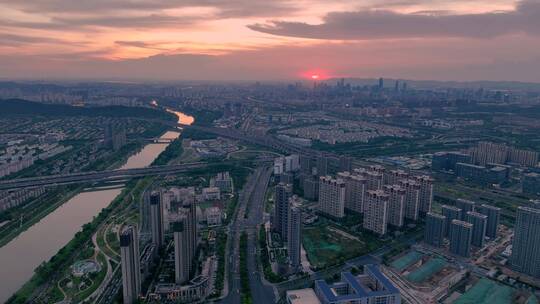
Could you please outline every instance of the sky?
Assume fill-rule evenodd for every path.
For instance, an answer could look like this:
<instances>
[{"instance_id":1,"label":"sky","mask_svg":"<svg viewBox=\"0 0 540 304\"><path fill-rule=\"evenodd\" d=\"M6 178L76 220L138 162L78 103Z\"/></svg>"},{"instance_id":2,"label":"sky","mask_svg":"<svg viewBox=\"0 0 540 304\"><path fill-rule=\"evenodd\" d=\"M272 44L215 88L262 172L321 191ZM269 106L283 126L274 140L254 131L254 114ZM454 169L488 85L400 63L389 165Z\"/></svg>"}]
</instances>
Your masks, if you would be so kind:
<instances>
[{"instance_id":1,"label":"sky","mask_svg":"<svg viewBox=\"0 0 540 304\"><path fill-rule=\"evenodd\" d=\"M26 0L22 1L0 0L0 79L45 79L144 80L298 80L316 74L322 78L345 77L371 78L378 77L433 80L495 80L540 82L540 0L335 0Z\"/></svg>"}]
</instances>

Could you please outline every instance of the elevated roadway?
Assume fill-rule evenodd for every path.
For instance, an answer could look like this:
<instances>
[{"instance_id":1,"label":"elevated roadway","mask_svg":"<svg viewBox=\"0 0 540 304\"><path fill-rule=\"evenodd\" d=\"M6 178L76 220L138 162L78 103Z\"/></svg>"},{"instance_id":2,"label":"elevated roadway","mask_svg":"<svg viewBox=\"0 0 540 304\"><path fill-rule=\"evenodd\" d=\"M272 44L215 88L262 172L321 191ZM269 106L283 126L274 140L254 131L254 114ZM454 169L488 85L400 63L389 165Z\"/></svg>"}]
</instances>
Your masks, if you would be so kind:
<instances>
[{"instance_id":1,"label":"elevated roadway","mask_svg":"<svg viewBox=\"0 0 540 304\"><path fill-rule=\"evenodd\" d=\"M159 166L154 166L142 168L94 171L66 174L14 179L0 181L0 190L7 190L31 187L52 186L77 183L98 182L107 182L131 179L132 178L153 175L163 175L180 173L203 168L214 165L221 165L232 164L242 162L242 160L232 160L213 163L200 162ZM271 161L269 158L256 161L260 163Z\"/></svg>"}]
</instances>

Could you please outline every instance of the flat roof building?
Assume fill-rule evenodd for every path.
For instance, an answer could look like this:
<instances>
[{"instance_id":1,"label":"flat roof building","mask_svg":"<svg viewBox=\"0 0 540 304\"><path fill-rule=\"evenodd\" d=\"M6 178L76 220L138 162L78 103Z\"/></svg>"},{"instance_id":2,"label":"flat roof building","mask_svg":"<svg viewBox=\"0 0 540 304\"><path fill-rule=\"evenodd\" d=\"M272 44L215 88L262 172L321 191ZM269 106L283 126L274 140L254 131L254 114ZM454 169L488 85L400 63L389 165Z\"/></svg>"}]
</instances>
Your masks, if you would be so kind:
<instances>
[{"instance_id":1,"label":"flat roof building","mask_svg":"<svg viewBox=\"0 0 540 304\"><path fill-rule=\"evenodd\" d=\"M388 215L388 211L389 195L381 190L376 190L374 191L367 191L365 203L363 224L363 228L370 231L380 235L386 234L387 230Z\"/></svg>"},{"instance_id":2,"label":"flat roof building","mask_svg":"<svg viewBox=\"0 0 540 304\"><path fill-rule=\"evenodd\" d=\"M158 249L163 246L164 242L164 220L163 222L164 214L164 210L163 206L161 193L158 191L153 191L150 195L150 219L151 229L152 241Z\"/></svg>"},{"instance_id":3,"label":"flat roof building","mask_svg":"<svg viewBox=\"0 0 540 304\"><path fill-rule=\"evenodd\" d=\"M344 217L345 195L345 182L341 179L334 179L329 176L321 176L319 186L319 210L323 213L336 218L340 218Z\"/></svg>"},{"instance_id":4,"label":"flat roof building","mask_svg":"<svg viewBox=\"0 0 540 304\"><path fill-rule=\"evenodd\" d=\"M460 219L464 221L467 219L467 213L471 211L475 211L475 205L477 204L473 201L468 200L464 199L457 199L455 203L455 206L460 209L462 210L461 217Z\"/></svg>"},{"instance_id":5,"label":"flat roof building","mask_svg":"<svg viewBox=\"0 0 540 304\"><path fill-rule=\"evenodd\" d=\"M384 191L389 195L388 208L388 212L387 216L389 224L395 227L402 227L404 224L405 202L406 190L397 185L384 185Z\"/></svg>"},{"instance_id":6,"label":"flat roof building","mask_svg":"<svg viewBox=\"0 0 540 304\"><path fill-rule=\"evenodd\" d=\"M450 234L450 230L452 222L454 219L461 220L461 218L462 210L456 207L447 205L442 205L441 209L442 213L442 215L446 217L445 237L449 236Z\"/></svg>"},{"instance_id":7,"label":"flat roof building","mask_svg":"<svg viewBox=\"0 0 540 304\"><path fill-rule=\"evenodd\" d=\"M121 267L122 272L123 302L128 304L136 302L141 291L140 255L139 251L138 236L136 226L127 226L122 232L120 236Z\"/></svg>"},{"instance_id":8,"label":"flat roof building","mask_svg":"<svg viewBox=\"0 0 540 304\"><path fill-rule=\"evenodd\" d=\"M286 291L286 303L289 304L319 304L321 303L314 291L314 290L310 288L305 288L307 289L292 290Z\"/></svg>"},{"instance_id":9,"label":"flat roof building","mask_svg":"<svg viewBox=\"0 0 540 304\"><path fill-rule=\"evenodd\" d=\"M467 212L467 221L473 225L472 238L471 242L474 246L478 247L482 247L484 244L484 240L486 235L487 221L488 220L487 216L477 212L473 212L469 211L471 212Z\"/></svg>"},{"instance_id":10,"label":"flat roof building","mask_svg":"<svg viewBox=\"0 0 540 304\"><path fill-rule=\"evenodd\" d=\"M500 213L501 209L500 208L485 204L482 204L481 206L477 208L479 213L481 213L487 216L487 220L486 235L491 238L496 238L499 224L500 220Z\"/></svg>"},{"instance_id":11,"label":"flat roof building","mask_svg":"<svg viewBox=\"0 0 540 304\"><path fill-rule=\"evenodd\" d=\"M426 224L424 240L427 244L438 247L442 247L444 238L446 225L446 218L445 216L429 212L426 216Z\"/></svg>"},{"instance_id":12,"label":"flat roof building","mask_svg":"<svg viewBox=\"0 0 540 304\"><path fill-rule=\"evenodd\" d=\"M512 249L512 254L510 259L510 263L513 269L531 276L538 278L540 278L540 209L538 209L527 207L518 207L516 223L515 228L515 232Z\"/></svg>"},{"instance_id":13,"label":"flat roof building","mask_svg":"<svg viewBox=\"0 0 540 304\"><path fill-rule=\"evenodd\" d=\"M421 185L416 181L412 179L402 180L399 185L406 191L405 202L405 218L415 221L418 220L420 209L420 191Z\"/></svg>"},{"instance_id":14,"label":"flat roof building","mask_svg":"<svg viewBox=\"0 0 540 304\"><path fill-rule=\"evenodd\" d=\"M329 284L322 280L315 281L315 292L321 303L326 304L372 303L397 304L401 304L401 298L399 290L382 274L378 267L374 265L364 265L364 274L355 276L349 272L341 272L341 282Z\"/></svg>"},{"instance_id":15,"label":"flat roof building","mask_svg":"<svg viewBox=\"0 0 540 304\"><path fill-rule=\"evenodd\" d=\"M473 231L473 225L467 222L462 221L458 220L453 220L451 224L450 231L450 252L456 255L464 257L470 257L470 250Z\"/></svg>"}]
</instances>

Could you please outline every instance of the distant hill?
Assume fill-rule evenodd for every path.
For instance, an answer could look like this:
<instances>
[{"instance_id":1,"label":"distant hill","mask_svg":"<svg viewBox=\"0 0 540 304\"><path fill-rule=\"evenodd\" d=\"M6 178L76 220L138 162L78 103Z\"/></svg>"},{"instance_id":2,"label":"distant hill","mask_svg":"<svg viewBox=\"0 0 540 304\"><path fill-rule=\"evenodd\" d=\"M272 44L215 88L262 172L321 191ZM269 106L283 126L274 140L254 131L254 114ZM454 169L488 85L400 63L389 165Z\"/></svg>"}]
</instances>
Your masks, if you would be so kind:
<instances>
[{"instance_id":1,"label":"distant hill","mask_svg":"<svg viewBox=\"0 0 540 304\"><path fill-rule=\"evenodd\" d=\"M521 91L540 92L540 83L519 82L505 81L469 81L471 82L447 81L417 80L384 78L384 87L393 88L396 80L401 83L406 82L410 88L423 89L444 89L448 88L469 89L479 89L481 88L491 90L514 90ZM378 85L378 79L365 78L345 78L345 82L357 85ZM337 81L342 78L335 78L324 81L331 83Z\"/></svg>"},{"instance_id":2,"label":"distant hill","mask_svg":"<svg viewBox=\"0 0 540 304\"><path fill-rule=\"evenodd\" d=\"M11 99L7 100L0 100L0 117L4 117L16 115L28 115L51 116L93 116L122 117L135 117L159 119L171 120L175 120L174 115L161 111L149 108L137 107L114 106L94 107L78 107L67 105L51 104L47 104L17 99Z\"/></svg>"}]
</instances>

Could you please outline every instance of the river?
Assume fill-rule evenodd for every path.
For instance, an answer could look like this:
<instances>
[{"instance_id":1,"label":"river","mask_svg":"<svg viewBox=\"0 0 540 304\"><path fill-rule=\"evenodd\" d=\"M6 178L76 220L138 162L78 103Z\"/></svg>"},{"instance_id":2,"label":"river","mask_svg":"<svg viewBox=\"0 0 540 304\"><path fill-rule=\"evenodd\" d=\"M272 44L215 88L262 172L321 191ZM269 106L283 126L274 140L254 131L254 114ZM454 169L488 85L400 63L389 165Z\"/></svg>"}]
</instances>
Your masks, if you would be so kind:
<instances>
[{"instance_id":1,"label":"river","mask_svg":"<svg viewBox=\"0 0 540 304\"><path fill-rule=\"evenodd\" d=\"M121 188L83 192L75 196L4 246L0 248L0 303L4 302L26 282L32 277L34 270L43 262L48 260L73 238L76 232L80 230L83 224L90 222L103 208L109 205L122 190ZM142 150L128 158L122 169L137 168L149 166L156 157L167 148L168 143L153 143L145 146ZM179 123L188 125L194 122L194 118L178 111L169 111L177 115ZM166 139L177 138L181 133L173 131L168 131L159 138Z\"/></svg>"}]
</instances>

